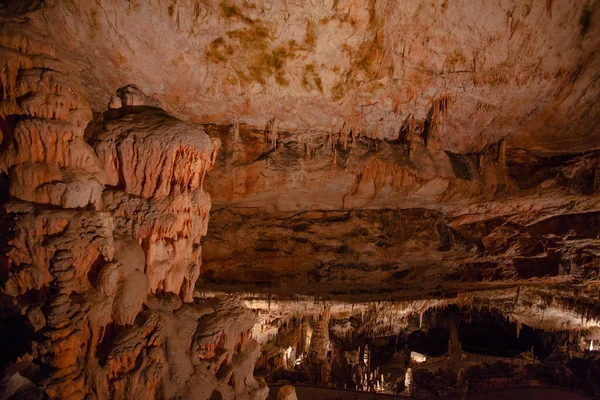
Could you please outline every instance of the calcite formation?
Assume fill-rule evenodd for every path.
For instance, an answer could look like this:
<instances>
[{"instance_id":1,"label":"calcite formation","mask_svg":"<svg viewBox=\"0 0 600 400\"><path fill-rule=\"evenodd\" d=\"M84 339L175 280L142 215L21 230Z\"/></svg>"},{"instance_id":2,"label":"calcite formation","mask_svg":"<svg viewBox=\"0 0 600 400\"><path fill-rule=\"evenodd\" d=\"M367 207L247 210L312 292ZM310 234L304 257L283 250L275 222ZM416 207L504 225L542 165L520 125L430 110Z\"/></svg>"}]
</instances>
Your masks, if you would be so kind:
<instances>
[{"instance_id":1,"label":"calcite formation","mask_svg":"<svg viewBox=\"0 0 600 400\"><path fill-rule=\"evenodd\" d=\"M113 101L103 123L93 130L95 150L86 143L84 132L93 115L79 81L68 73L42 35L29 31L26 24L2 26L1 45L2 61L0 117L2 122L2 148L0 152L0 166L10 197L2 204L2 239L0 289L2 324L24 335L3 344L1 399L90 399L238 398L259 399L266 397L266 385L252 378L253 366L260 352L257 343L248 335L254 320L253 313L234 300L226 298L194 302L192 295L201 264L200 238L206 233L211 198L201 190L205 172L212 167L219 146L200 129L194 128L149 105L148 97L132 86L119 90L119 101Z\"/></svg>"},{"instance_id":2,"label":"calcite formation","mask_svg":"<svg viewBox=\"0 0 600 400\"><path fill-rule=\"evenodd\" d=\"M437 310L486 308L518 324L552 332L567 331L599 339L600 207L600 56L600 3L586 0L307 0L128 0L7 0L0 3L0 325L0 399L220 399L265 399L267 383L252 376L255 365L267 372L300 364L321 383L333 382L337 368L364 383L364 374L375 374L362 358L368 346L351 340L378 339L421 328ZM296 299L298 295L328 300L287 304L284 311L273 299ZM347 339L353 348L338 346Z\"/></svg>"},{"instance_id":3,"label":"calcite formation","mask_svg":"<svg viewBox=\"0 0 600 400\"><path fill-rule=\"evenodd\" d=\"M439 121L441 148L457 152L476 152L503 137L516 146L530 148L543 153L560 153L598 148L600 137L595 127L599 116L597 101L599 69L599 4L585 0L479 0L475 1L415 0L400 2L388 0L355 0L265 1L243 0L127 1L102 0L97 2L79 1L44 2L27 17L44 28L62 57L84 79L89 100L97 111L107 105L116 87L135 82L145 92L157 98L174 115L200 123L226 124L236 121L274 130L317 130L324 135L351 132L393 141L400 135L403 126L414 125L419 133L439 103L447 105L447 111ZM13 14L28 11L14 7Z\"/></svg>"},{"instance_id":4,"label":"calcite formation","mask_svg":"<svg viewBox=\"0 0 600 400\"><path fill-rule=\"evenodd\" d=\"M82 86L56 65L56 60L42 54L37 54L41 49L23 47L25 52L20 52L18 45L27 46L27 37L11 38L14 43L7 43L1 48L3 60L2 92L2 140L5 146L0 157L0 168L8 176L10 196L28 202L54 205L63 208L84 208L90 206L97 210L101 208L101 193L106 178L102 166L92 150L84 141L83 134L87 123L91 118L91 109L85 98Z\"/></svg>"},{"instance_id":5,"label":"calcite formation","mask_svg":"<svg viewBox=\"0 0 600 400\"><path fill-rule=\"evenodd\" d=\"M523 287L462 293L444 298L389 302L385 301L359 302L334 301L297 296L294 300L279 299L275 296L269 299L250 293L244 294L247 306L258 311L260 318L254 329L254 334L262 344L263 352L256 367L273 379L284 379L294 383L325 384L348 388L404 390L403 380L410 360L414 359L412 366L419 373L441 369L452 368L451 364L465 358L472 360L462 365L466 368L477 365L476 360L484 357L483 348L461 347L461 341L470 337L483 337L486 329L504 332L499 337L509 343L492 343L482 338L479 342L488 350L513 349L508 352L490 353L498 355L512 353L511 357L486 358L488 363L503 362L511 365L538 364L533 358L532 344L538 353L569 351L579 354L580 360L567 361L563 358L559 359L559 366L589 363L593 371L593 357L583 353L600 333L600 319L596 316L597 306L594 302L585 304L585 300L568 301L568 295L548 285L547 288ZM451 331L459 324L461 339L449 345L448 339L453 340ZM528 336L529 345L518 342L520 335ZM293 354L294 364L284 362L287 354ZM427 352L427 357L412 350ZM546 366L553 369L551 360ZM520 332L526 326L527 333ZM580 380L587 379L581 373Z\"/></svg>"},{"instance_id":6,"label":"calcite formation","mask_svg":"<svg viewBox=\"0 0 600 400\"><path fill-rule=\"evenodd\" d=\"M307 358L308 362L318 367L311 372L317 377L316 382L321 384L325 384L330 381L331 369L331 365L330 361L331 355L331 349L329 329L329 312L324 312L318 319L311 336L311 344L307 352Z\"/></svg>"},{"instance_id":7,"label":"calcite formation","mask_svg":"<svg viewBox=\"0 0 600 400\"><path fill-rule=\"evenodd\" d=\"M108 190L103 195L105 207L110 210L117 224L117 229L132 236L144 249L146 256L146 274L150 282L151 292L163 291L180 294L185 301L191 302L195 283L199 275L201 260L200 238L206 234L210 207L210 196L201 189L206 171L212 167L218 148L218 141L212 141L200 129L194 129L157 108L140 105L143 94L134 96L132 87L122 91L124 97L121 109L113 109L120 118L105 122L93 139L94 148L106 170Z\"/></svg>"},{"instance_id":8,"label":"calcite formation","mask_svg":"<svg viewBox=\"0 0 600 400\"><path fill-rule=\"evenodd\" d=\"M569 282L575 285L596 280L600 267L598 255L600 189L597 172L599 160L598 151L551 157L540 157L521 149L507 148L503 140L480 154L455 154L418 141L411 160L407 141L387 142L352 138L345 145L341 137L325 140L306 134L291 134L279 141L274 150L267 134L235 125L228 130L212 128L208 131L222 140L223 150L207 182L214 199L211 228L204 244L204 265L202 276L205 282L255 283L270 287L273 292L325 294L338 296L386 294L406 298L426 294L435 296L480 288L502 287L507 284L533 285L548 282Z\"/></svg>"}]
</instances>

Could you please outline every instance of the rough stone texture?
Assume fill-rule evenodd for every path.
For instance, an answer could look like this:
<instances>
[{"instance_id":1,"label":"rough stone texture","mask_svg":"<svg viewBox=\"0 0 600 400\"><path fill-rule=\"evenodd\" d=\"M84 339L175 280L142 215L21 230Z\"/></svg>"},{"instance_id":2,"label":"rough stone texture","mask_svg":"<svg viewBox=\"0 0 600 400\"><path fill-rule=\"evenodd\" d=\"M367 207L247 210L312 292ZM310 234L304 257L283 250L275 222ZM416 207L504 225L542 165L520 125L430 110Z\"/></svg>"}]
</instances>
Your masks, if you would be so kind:
<instances>
[{"instance_id":1,"label":"rough stone texture","mask_svg":"<svg viewBox=\"0 0 600 400\"><path fill-rule=\"evenodd\" d=\"M211 200L202 190L202 178L212 164L217 148L204 133L169 116L159 109L147 109L148 98L132 86L122 89L111 110L113 120L96 139L99 158L84 140L84 131L92 115L80 85L63 68L43 36L29 30L26 20L18 20L19 31L11 23L0 27L1 76L0 116L2 136L0 168L8 196L3 193L0 225L3 233L0 244L0 320L3 327L0 392L0 399L158 399L181 398L265 399L267 386L251 376L259 351L258 344L248 336L255 316L235 299L225 298L193 302L192 293L200 265L200 237L205 234ZM105 182L112 186L103 195Z\"/></svg>"},{"instance_id":2,"label":"rough stone texture","mask_svg":"<svg viewBox=\"0 0 600 400\"><path fill-rule=\"evenodd\" d=\"M399 140L391 141L372 140L361 136L332 135L323 137L315 133L290 133L273 136L271 132L235 124L229 128L208 126L206 131L222 143L222 149L206 182L216 208L227 207L259 208L271 212L365 208L413 208L420 207L439 208L441 204L470 204L517 197L530 197L559 198L576 195L590 196L599 192L600 180L597 170L600 160L597 150L560 156L540 157L522 149L510 148L502 140L477 152L460 154L440 149L438 138L403 135Z\"/></svg>"},{"instance_id":3,"label":"rough stone texture","mask_svg":"<svg viewBox=\"0 0 600 400\"><path fill-rule=\"evenodd\" d=\"M309 363L318 367L319 368L313 371L318 377L317 383L324 384L330 381L331 369L329 352L331 348L329 330L329 314L327 311L319 316L312 333L310 347L307 353L307 359Z\"/></svg>"},{"instance_id":4,"label":"rough stone texture","mask_svg":"<svg viewBox=\"0 0 600 400\"><path fill-rule=\"evenodd\" d=\"M222 142L222 150L206 182L214 201L211 228L205 243L203 278L206 282L255 282L288 292L341 295L392 291L402 297L424 293L436 295L448 290L465 290L542 280L549 277L574 281L596 279L598 271L598 231L595 224L599 209L598 196L600 189L598 151L542 158L525 150L507 148L503 141L478 153L458 154L441 150L434 140L403 140L392 142L334 136L328 139L308 134L288 134L274 141L269 133L235 125L227 129L208 126L207 131Z\"/></svg>"},{"instance_id":5,"label":"rough stone texture","mask_svg":"<svg viewBox=\"0 0 600 400\"><path fill-rule=\"evenodd\" d=\"M286 295L299 293L353 300L430 299L406 306L373 309L370 328L375 334L388 334L414 316L436 306L486 304L519 323L551 330L598 330L597 283L600 261L599 87L600 3L583 0L545 1L529 0L417 0L205 1L30 0L0 4L0 198L3 235L0 248L0 321L8 326L0 398L237 398L262 399L267 387L252 376L260 348L282 322L253 325L254 315L233 298L194 299L195 282L201 274L199 289L251 290ZM325 383L330 378L329 337L356 333L350 325L331 322L331 306L317 312L315 326L302 325L286 343L298 343ZM269 363L288 365L291 357L268 345L262 357ZM206 172L215 166L206 184L216 206L208 226L211 199L203 189Z\"/></svg>"},{"instance_id":6,"label":"rough stone texture","mask_svg":"<svg viewBox=\"0 0 600 400\"><path fill-rule=\"evenodd\" d=\"M235 120L263 128L269 126L285 130L305 129L347 134L350 130L374 137L396 139L403 127L414 122L421 125L442 101L448 110L438 122L441 148L458 152L474 152L507 136L513 145L541 152L581 151L598 146L598 76L599 20L600 5L583 0L545 1L496 0L422 1L359 0L263 1L209 0L123 2L112 0L93 1L49 1L27 16L50 36L57 52L85 82L86 91L95 109L102 110L110 101L114 88L133 82L164 105L169 112L197 123L229 123Z\"/></svg>"},{"instance_id":7,"label":"rough stone texture","mask_svg":"<svg viewBox=\"0 0 600 400\"><path fill-rule=\"evenodd\" d=\"M598 255L598 202L593 200L589 211L573 212L568 208L573 204L585 207L584 203L559 204L535 214L517 208L483 218L477 215L454 216L426 209L395 210L309 211L293 215L276 216L231 209L217 211L212 215L213 229L204 243L205 259L202 276L206 283L227 281L234 283L254 282L284 293L304 293L338 295L388 293L404 297L426 293L439 296L442 292L490 288L496 286L540 283L546 280L576 282L596 280L600 267ZM533 207L528 203L522 207Z\"/></svg>"},{"instance_id":8,"label":"rough stone texture","mask_svg":"<svg viewBox=\"0 0 600 400\"><path fill-rule=\"evenodd\" d=\"M201 189L206 171L212 167L218 148L218 141L213 143L201 129L194 129L157 108L143 106L140 95L134 96L125 90L120 94L123 98L122 108L109 110L117 119L106 121L93 136L94 147L107 172L107 184L113 188L106 191L103 197L106 208L110 210L117 225L117 230L132 236L143 248L146 255L146 274L150 282L151 293L162 291L180 294L186 302L192 301L193 287L200 273L201 255L200 238L206 234L210 207L210 196Z\"/></svg>"},{"instance_id":9,"label":"rough stone texture","mask_svg":"<svg viewBox=\"0 0 600 400\"><path fill-rule=\"evenodd\" d=\"M273 291L337 295L391 293L404 297L426 293L437 295L447 291L541 282L548 279L575 282L596 280L598 272L598 226L600 182L598 178L599 154L595 151L564 156L540 157L523 150L507 149L502 142L477 154L455 154L421 142L410 151L410 143L353 139L345 145L338 137L328 141L305 135L289 135L270 148L269 134L234 125L230 130L209 127L208 132L221 140L224 148L206 182L214 200L210 229L204 244L204 266L201 277L208 283L228 281L234 283L252 282L270 286Z\"/></svg>"},{"instance_id":10,"label":"rough stone texture","mask_svg":"<svg viewBox=\"0 0 600 400\"><path fill-rule=\"evenodd\" d=\"M82 86L68 75L68 71L61 69L52 58L37 53L45 49L31 48L23 32L14 32L14 36L3 39L4 44L0 49L0 54L3 61L3 71L0 77L2 84L2 102L0 106L3 150L0 155L0 169L8 176L10 196L26 201L55 205L64 208L78 208L90 206L96 209L101 209L101 194L106 175L93 151L85 142L83 136L85 127L91 116L91 109L86 100Z\"/></svg>"},{"instance_id":11,"label":"rough stone texture","mask_svg":"<svg viewBox=\"0 0 600 400\"><path fill-rule=\"evenodd\" d=\"M111 349L106 356L106 373L111 384L109 388L110 398L124 398L155 399L168 398L208 399L220 395L224 399L264 399L267 394L267 385L252 378L255 361L259 354L258 344L249 337L249 329L254 325L254 315L233 299L219 299L205 302L201 305L180 304L175 311L166 307L160 307L155 304L138 315L139 321L135 327L117 336Z\"/></svg>"}]
</instances>

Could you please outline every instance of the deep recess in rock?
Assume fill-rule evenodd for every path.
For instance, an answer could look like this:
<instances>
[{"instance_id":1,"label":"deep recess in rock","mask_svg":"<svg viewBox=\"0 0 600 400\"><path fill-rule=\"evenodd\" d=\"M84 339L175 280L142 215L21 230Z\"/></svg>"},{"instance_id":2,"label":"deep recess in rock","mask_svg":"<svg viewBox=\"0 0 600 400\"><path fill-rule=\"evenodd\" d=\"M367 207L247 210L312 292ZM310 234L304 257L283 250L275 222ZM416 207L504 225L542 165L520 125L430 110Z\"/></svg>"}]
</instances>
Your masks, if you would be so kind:
<instances>
[{"instance_id":1,"label":"deep recess in rock","mask_svg":"<svg viewBox=\"0 0 600 400\"><path fill-rule=\"evenodd\" d=\"M0 399L275 399L280 385L295 383L425 397L483 391L492 387L558 385L591 396L600 396L600 101L600 2L585 0L405 0L312 0L308 1L206 0L157 1L0 0ZM280 393L294 399L293 387Z\"/></svg>"}]
</instances>

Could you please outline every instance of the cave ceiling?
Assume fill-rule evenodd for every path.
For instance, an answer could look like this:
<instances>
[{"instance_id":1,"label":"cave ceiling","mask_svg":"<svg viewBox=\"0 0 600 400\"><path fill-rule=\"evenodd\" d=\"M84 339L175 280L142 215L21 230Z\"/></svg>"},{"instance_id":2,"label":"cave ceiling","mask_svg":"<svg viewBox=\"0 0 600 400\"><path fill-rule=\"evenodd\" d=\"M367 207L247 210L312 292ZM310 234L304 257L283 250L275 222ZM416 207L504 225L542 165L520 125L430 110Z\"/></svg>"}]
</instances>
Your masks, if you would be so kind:
<instances>
[{"instance_id":1,"label":"cave ceiling","mask_svg":"<svg viewBox=\"0 0 600 400\"><path fill-rule=\"evenodd\" d=\"M47 1L27 17L51 44L53 56L62 59L82 79L88 100L95 110L104 110L116 88L132 83L157 100L170 113L189 122L228 124L236 121L264 129L271 124L286 132L309 130L329 134L354 132L368 137L392 140L399 138L401 128L411 120L425 121L437 102L442 101L447 109L438 121L440 148L454 152L476 152L505 138L511 146L542 153L576 152L598 147L600 138L597 126L600 111L597 104L599 85L597 2L585 0L543 1L446 1L438 0L394 2L374 0L248 1L196 0L174 1L101 1Z\"/></svg>"}]
</instances>

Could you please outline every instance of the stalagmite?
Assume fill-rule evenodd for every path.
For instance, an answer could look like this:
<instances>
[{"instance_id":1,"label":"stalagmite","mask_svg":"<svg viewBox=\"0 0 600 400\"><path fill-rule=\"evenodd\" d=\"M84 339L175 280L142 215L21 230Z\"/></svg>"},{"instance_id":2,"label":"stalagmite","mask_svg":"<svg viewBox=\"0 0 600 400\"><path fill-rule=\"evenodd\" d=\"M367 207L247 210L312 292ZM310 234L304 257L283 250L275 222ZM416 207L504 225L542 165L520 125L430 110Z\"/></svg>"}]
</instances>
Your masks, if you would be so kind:
<instances>
[{"instance_id":1,"label":"stalagmite","mask_svg":"<svg viewBox=\"0 0 600 400\"><path fill-rule=\"evenodd\" d=\"M408 367L405 374L404 385L404 394L408 396L412 396L413 390L413 373L412 368Z\"/></svg>"},{"instance_id":2,"label":"stalagmite","mask_svg":"<svg viewBox=\"0 0 600 400\"><path fill-rule=\"evenodd\" d=\"M277 395L277 400L298 400L295 389L292 385L281 386Z\"/></svg>"}]
</instances>

